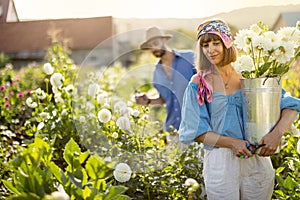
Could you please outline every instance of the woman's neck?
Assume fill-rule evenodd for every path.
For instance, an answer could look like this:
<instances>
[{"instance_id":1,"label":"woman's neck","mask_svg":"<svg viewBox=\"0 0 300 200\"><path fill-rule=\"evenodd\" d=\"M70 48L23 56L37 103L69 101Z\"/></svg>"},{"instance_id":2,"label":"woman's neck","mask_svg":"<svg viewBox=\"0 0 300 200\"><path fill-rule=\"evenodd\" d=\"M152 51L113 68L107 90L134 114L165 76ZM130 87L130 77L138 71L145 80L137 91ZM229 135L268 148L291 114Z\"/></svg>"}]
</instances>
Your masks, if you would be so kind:
<instances>
[{"instance_id":1,"label":"woman's neck","mask_svg":"<svg viewBox=\"0 0 300 200\"><path fill-rule=\"evenodd\" d=\"M219 67L221 66L217 66L217 71L222 75L227 76L231 74L234 69L233 68L231 64L229 64L227 65Z\"/></svg>"}]
</instances>

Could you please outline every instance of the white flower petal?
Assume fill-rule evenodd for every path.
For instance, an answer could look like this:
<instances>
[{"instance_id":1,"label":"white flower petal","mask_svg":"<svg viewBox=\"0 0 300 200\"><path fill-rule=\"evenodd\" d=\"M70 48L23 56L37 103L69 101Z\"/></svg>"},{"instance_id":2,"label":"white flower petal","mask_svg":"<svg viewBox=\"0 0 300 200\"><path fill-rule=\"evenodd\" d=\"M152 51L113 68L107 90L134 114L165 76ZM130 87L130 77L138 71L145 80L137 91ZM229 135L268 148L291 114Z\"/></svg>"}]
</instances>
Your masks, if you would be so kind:
<instances>
[{"instance_id":1,"label":"white flower petal","mask_svg":"<svg viewBox=\"0 0 300 200\"><path fill-rule=\"evenodd\" d=\"M45 125L44 122L40 122L37 127L37 129L38 131L42 129Z\"/></svg>"},{"instance_id":2,"label":"white flower petal","mask_svg":"<svg viewBox=\"0 0 300 200\"><path fill-rule=\"evenodd\" d=\"M45 63L43 67L44 72L48 75L49 75L53 74L54 70L54 66L53 68L52 65L49 63Z\"/></svg>"},{"instance_id":3,"label":"white flower petal","mask_svg":"<svg viewBox=\"0 0 300 200\"><path fill-rule=\"evenodd\" d=\"M34 103L31 97L29 97L26 99L26 103L28 107L33 108L37 107L37 103L35 101Z\"/></svg>"},{"instance_id":4,"label":"white flower petal","mask_svg":"<svg viewBox=\"0 0 300 200\"><path fill-rule=\"evenodd\" d=\"M111 114L110 110L109 110L105 108L101 110L98 112L98 118L100 122L105 123L109 121L110 121L112 115Z\"/></svg>"},{"instance_id":5,"label":"white flower petal","mask_svg":"<svg viewBox=\"0 0 300 200\"><path fill-rule=\"evenodd\" d=\"M186 178L185 185L187 186L191 186L199 183L194 179L192 178L188 178L187 180Z\"/></svg>"},{"instance_id":6,"label":"white flower petal","mask_svg":"<svg viewBox=\"0 0 300 200\"><path fill-rule=\"evenodd\" d=\"M88 95L92 97L95 97L99 91L100 90L100 86L96 83L92 83L94 84L90 84L88 90Z\"/></svg>"},{"instance_id":7,"label":"white flower petal","mask_svg":"<svg viewBox=\"0 0 300 200\"><path fill-rule=\"evenodd\" d=\"M116 123L119 128L123 130L129 130L130 128L130 122L129 118L125 116L121 116L121 117L117 119Z\"/></svg>"},{"instance_id":8,"label":"white flower petal","mask_svg":"<svg viewBox=\"0 0 300 200\"><path fill-rule=\"evenodd\" d=\"M60 88L63 84L64 80L65 80L62 74L60 73L54 73L50 78L50 82L53 87Z\"/></svg>"},{"instance_id":9,"label":"white flower petal","mask_svg":"<svg viewBox=\"0 0 300 200\"><path fill-rule=\"evenodd\" d=\"M126 182L131 179L130 178L132 173L130 166L125 163L121 163L117 164L113 173L116 180L120 182Z\"/></svg>"}]
</instances>

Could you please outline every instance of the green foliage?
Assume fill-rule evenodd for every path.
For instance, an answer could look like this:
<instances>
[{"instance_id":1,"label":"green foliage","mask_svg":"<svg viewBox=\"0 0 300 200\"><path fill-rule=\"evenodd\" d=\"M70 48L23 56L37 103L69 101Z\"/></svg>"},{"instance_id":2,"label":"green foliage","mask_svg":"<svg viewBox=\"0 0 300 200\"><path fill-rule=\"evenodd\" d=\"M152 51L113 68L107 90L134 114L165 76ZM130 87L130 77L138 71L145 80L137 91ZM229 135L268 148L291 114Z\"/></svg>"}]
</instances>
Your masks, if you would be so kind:
<instances>
[{"instance_id":1,"label":"green foliage","mask_svg":"<svg viewBox=\"0 0 300 200\"><path fill-rule=\"evenodd\" d=\"M298 114L298 118L294 124L294 128L287 132L282 141L282 145L277 153L271 157L273 165L276 170L276 182L274 191L272 199L295 199L295 200L300 198L300 184L299 186L300 178L300 152L297 151L297 144L299 143L300 117ZM290 92L294 96L299 97L300 92L299 83L299 78L294 78L299 76L299 67L293 70L289 71L285 79L283 79L283 88Z\"/></svg>"},{"instance_id":2,"label":"green foliage","mask_svg":"<svg viewBox=\"0 0 300 200\"><path fill-rule=\"evenodd\" d=\"M27 108L25 104L25 100L29 95L31 91L23 86L23 81L16 77L16 73L11 69L5 69L0 71L0 118L2 127L1 129L9 130L14 133L22 134L21 126L23 125L25 121L30 115L30 109Z\"/></svg>"},{"instance_id":3,"label":"green foliage","mask_svg":"<svg viewBox=\"0 0 300 200\"><path fill-rule=\"evenodd\" d=\"M26 122L31 116L32 109L26 106L25 100L30 96L30 91L29 87L27 87L23 78L17 71L14 71L12 67L7 67L7 68L0 70L0 136L0 169L1 173L0 178L3 179L9 178L7 176L7 171L9 171L9 167L5 165L11 157L18 153L18 145L25 145L31 137L28 137L23 128ZM2 183L0 189L0 196L2 196L2 190L5 190ZM26 76L26 72L22 74Z\"/></svg>"},{"instance_id":4,"label":"green foliage","mask_svg":"<svg viewBox=\"0 0 300 200\"><path fill-rule=\"evenodd\" d=\"M300 80L299 76L300 72L300 66L299 62L297 62L298 64L283 77L283 82L282 80L283 88L287 91L291 93L294 97L296 97L300 98L300 87L299 89L300 84Z\"/></svg>"},{"instance_id":5,"label":"green foliage","mask_svg":"<svg viewBox=\"0 0 300 200\"><path fill-rule=\"evenodd\" d=\"M68 51L59 41L53 40L53 44L48 50L46 62L54 69L53 73L46 74L42 66L24 68L17 72L12 69L1 70L0 83L6 89L0 91L1 126L0 153L2 189L0 199L33 199L54 200L54 192L59 193L73 199L98 199L103 200L122 199L206 199L202 174L203 165L202 148L193 144L183 151L179 150L175 144L166 144L166 138L170 133L163 131L164 108L141 106L136 104L132 98L135 88L150 95L156 95L149 83L151 77L147 76L152 69L148 67L141 70L133 67L125 69L117 65L107 68L96 69L90 68L83 68L79 70L68 56ZM276 171L276 182L273 199L299 199L299 152L295 151L299 138L287 133L279 153L271 157ZM130 179L123 182L116 178L114 166L119 163L125 163L129 165L132 171ZM299 94L299 83L298 74L290 71L288 75L292 78L283 80L284 87L293 94ZM200 185L195 188L184 183L189 179L194 179ZM98 89L94 94L90 88L93 84ZM103 118L99 113L105 109L107 115ZM24 92L24 97L20 98L17 93ZM295 125L299 131L300 124L296 122ZM10 107L5 107L6 102L10 103ZM53 80L56 75L61 78Z\"/></svg>"},{"instance_id":6,"label":"green foliage","mask_svg":"<svg viewBox=\"0 0 300 200\"><path fill-rule=\"evenodd\" d=\"M10 63L10 58L6 55L4 53L0 53L0 69L6 68L5 67L6 65Z\"/></svg>"},{"instance_id":7,"label":"green foliage","mask_svg":"<svg viewBox=\"0 0 300 200\"><path fill-rule=\"evenodd\" d=\"M142 173L138 173L129 181L125 184L128 188L127 194L135 199L149 199L153 200L158 199L183 200L188 198L189 194L189 187L184 185L185 181L189 178L195 179L202 187L199 187L197 190L190 194L193 199L205 199L205 196L202 173L203 165L202 160L203 158L199 151L201 152L201 148L199 146L191 145L184 151L173 158L173 160L168 160L168 164L163 165L161 168L157 168L158 163L153 163L148 167L152 170L147 170ZM164 154L166 155L171 152L168 151ZM162 161L166 158L162 158L161 162Z\"/></svg>"},{"instance_id":8,"label":"green foliage","mask_svg":"<svg viewBox=\"0 0 300 200\"><path fill-rule=\"evenodd\" d=\"M52 149L48 143L37 137L36 136L34 143L30 144L28 148L24 148L21 154L20 154L9 163L11 166L11 180L2 180L5 186L9 189L12 194L8 199L50 199L52 192L56 191L55 185L61 184L64 188L64 192L70 196L70 199L84 199L88 200L99 199L130 199L123 194L127 189L123 186L113 186L105 180L110 177L112 173L112 169L101 159L96 154L92 155L87 151L82 153L81 150L72 138L67 144L64 151L64 157L68 165L63 172L52 160L53 147Z\"/></svg>"},{"instance_id":9,"label":"green foliage","mask_svg":"<svg viewBox=\"0 0 300 200\"><path fill-rule=\"evenodd\" d=\"M65 164L62 153L59 149L63 146L73 137L79 145L79 137L73 122L72 109L72 103L74 99L74 88L73 83L75 79L75 75L77 70L73 62L69 57L63 45L54 39L52 46L48 48L46 57L48 62L55 69L54 73L62 74L61 75L64 79L60 87L56 87L50 84L51 79L51 75L46 75L41 65L40 69L44 77L44 85L31 92L31 97L34 102L37 103L37 107L33 108L32 116L27 122L25 128L27 135L32 136L36 134L40 134L53 144L54 150L54 160L59 166L63 167ZM41 92L46 96L42 99L39 95L38 89L41 89ZM40 130L37 126L40 125Z\"/></svg>"},{"instance_id":10,"label":"green foliage","mask_svg":"<svg viewBox=\"0 0 300 200\"><path fill-rule=\"evenodd\" d=\"M54 189L54 180L51 174L50 170L47 166L51 161L52 153L50 148L48 144L41 139L36 138L34 143L31 144L26 148L9 163L11 172L11 180L1 180L4 184L13 194L10 199L14 199L17 197L27 199L40 199L46 195L44 194L50 193L50 191Z\"/></svg>"},{"instance_id":11,"label":"green foliage","mask_svg":"<svg viewBox=\"0 0 300 200\"><path fill-rule=\"evenodd\" d=\"M297 152L297 143L299 139L298 137L295 137L289 134L284 138L284 144L279 153L272 156L273 165L276 170L276 183L273 195L273 199L293 199L295 200L300 198L300 184L299 186L300 178L300 159L299 152Z\"/></svg>"}]
</instances>

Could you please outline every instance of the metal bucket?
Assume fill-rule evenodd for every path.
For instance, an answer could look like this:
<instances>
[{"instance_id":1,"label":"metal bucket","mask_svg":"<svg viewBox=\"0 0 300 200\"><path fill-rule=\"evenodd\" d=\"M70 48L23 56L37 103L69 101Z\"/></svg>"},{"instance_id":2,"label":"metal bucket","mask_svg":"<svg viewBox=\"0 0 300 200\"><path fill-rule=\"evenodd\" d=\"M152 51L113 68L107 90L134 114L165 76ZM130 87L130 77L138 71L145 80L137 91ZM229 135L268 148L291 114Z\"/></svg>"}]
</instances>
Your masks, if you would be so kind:
<instances>
[{"instance_id":1,"label":"metal bucket","mask_svg":"<svg viewBox=\"0 0 300 200\"><path fill-rule=\"evenodd\" d=\"M261 140L263 136L270 132L276 123L277 123L280 116L280 102L282 89L281 84L281 78L278 78L259 78L245 79L241 79L243 98L244 96L245 108L244 117L246 138L249 142L253 143L257 143Z\"/></svg>"}]
</instances>

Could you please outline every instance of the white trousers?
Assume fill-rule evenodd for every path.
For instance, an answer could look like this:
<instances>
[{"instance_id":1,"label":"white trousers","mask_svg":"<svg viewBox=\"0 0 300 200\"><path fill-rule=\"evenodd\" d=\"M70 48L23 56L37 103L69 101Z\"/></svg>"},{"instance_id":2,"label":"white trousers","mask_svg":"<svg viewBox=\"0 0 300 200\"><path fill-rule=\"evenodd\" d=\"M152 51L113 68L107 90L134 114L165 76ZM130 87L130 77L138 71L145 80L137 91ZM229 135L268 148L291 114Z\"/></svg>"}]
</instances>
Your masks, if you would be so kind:
<instances>
[{"instance_id":1,"label":"white trousers","mask_svg":"<svg viewBox=\"0 0 300 200\"><path fill-rule=\"evenodd\" d=\"M271 161L269 157L261 157L257 155L247 159L239 159L229 148L216 148L212 150L205 150L204 159L204 166L203 173L208 200L270 200L273 192L274 185L275 171L273 168Z\"/></svg>"}]
</instances>

